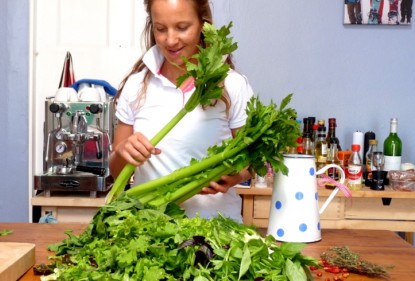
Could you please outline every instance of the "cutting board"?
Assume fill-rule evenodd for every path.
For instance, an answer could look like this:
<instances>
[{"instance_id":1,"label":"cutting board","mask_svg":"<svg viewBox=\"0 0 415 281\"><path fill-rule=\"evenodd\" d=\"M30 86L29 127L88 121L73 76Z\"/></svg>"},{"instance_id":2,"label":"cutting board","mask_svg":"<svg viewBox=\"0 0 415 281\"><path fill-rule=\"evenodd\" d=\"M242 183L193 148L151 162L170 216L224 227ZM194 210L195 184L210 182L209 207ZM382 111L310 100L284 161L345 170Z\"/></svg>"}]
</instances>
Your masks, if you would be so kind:
<instances>
[{"instance_id":1,"label":"cutting board","mask_svg":"<svg viewBox=\"0 0 415 281\"><path fill-rule=\"evenodd\" d=\"M34 265L35 261L35 244L29 243L2 242L0 243L0 281L12 281L17 280L28 270Z\"/></svg>"}]
</instances>

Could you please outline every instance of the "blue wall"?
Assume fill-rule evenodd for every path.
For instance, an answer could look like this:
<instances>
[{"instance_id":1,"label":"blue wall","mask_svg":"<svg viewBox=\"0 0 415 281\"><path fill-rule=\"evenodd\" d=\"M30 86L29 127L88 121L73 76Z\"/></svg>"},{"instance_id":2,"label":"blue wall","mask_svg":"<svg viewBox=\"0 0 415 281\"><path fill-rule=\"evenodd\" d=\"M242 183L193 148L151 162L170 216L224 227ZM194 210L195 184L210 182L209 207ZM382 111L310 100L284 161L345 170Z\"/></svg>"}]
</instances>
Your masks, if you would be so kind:
<instances>
[{"instance_id":1,"label":"blue wall","mask_svg":"<svg viewBox=\"0 0 415 281\"><path fill-rule=\"evenodd\" d=\"M266 101L272 99L277 103L287 94L293 92L294 98L291 104L298 112L300 117L314 116L326 120L330 117L336 117L338 125L337 134L344 148L350 148L353 131L374 131L381 143L388 134L390 117L399 117L399 134L404 142L403 157L404 162L415 162L415 135L412 131L414 117L415 94L415 60L413 56L415 37L413 26L343 26L343 0L331 1L213 0L216 25L227 24L231 19L234 23L233 34L239 45L235 58L238 69L247 76L259 96ZM2 91L0 106L0 191L0 221L28 221L28 215L28 158L28 83L29 5L27 0L1 0L0 5L0 47L0 87Z\"/></svg>"},{"instance_id":2,"label":"blue wall","mask_svg":"<svg viewBox=\"0 0 415 281\"><path fill-rule=\"evenodd\" d=\"M415 134L412 130L415 117L415 59L413 54L415 45L415 34L413 26L395 26L343 25L344 1L287 1L263 0L259 1L223 0L215 0L216 25L224 24L231 20L234 22L233 34L239 45L236 55L236 64L240 71L247 75L257 94L266 101L272 99L277 103L287 94L293 92L294 97L291 105L298 111L299 117L315 116L320 119L337 118L337 134L344 149L350 149L353 133L357 130L365 132L370 130L374 131L382 149L384 140L389 132L389 121L392 116L399 119L398 130L403 143L403 162L415 162Z\"/></svg>"},{"instance_id":3,"label":"blue wall","mask_svg":"<svg viewBox=\"0 0 415 281\"><path fill-rule=\"evenodd\" d=\"M29 221L28 180L28 85L29 31L29 9L27 0L0 0L0 50L0 86L1 92L0 110L1 114L0 121L0 221L4 222L19 221Z\"/></svg>"}]
</instances>

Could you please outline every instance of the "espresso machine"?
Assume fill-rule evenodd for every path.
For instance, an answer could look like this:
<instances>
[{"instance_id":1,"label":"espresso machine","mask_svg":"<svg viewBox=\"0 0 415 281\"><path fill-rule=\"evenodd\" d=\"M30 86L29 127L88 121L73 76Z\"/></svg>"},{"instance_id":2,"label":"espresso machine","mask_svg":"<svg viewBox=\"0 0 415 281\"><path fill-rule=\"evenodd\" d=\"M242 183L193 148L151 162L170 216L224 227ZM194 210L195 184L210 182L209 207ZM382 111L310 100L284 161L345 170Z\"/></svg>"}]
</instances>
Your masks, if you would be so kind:
<instances>
[{"instance_id":1,"label":"espresso machine","mask_svg":"<svg viewBox=\"0 0 415 281\"><path fill-rule=\"evenodd\" d=\"M104 100L92 101L57 101L54 97L45 99L45 108L44 138L43 159L43 173L34 177L34 190L44 191L45 196L51 196L51 191L79 193L80 192L89 192L91 197L96 197L98 192L105 192L109 190L113 182L109 172L108 161L110 153L115 121L112 97L106 96Z\"/></svg>"}]
</instances>

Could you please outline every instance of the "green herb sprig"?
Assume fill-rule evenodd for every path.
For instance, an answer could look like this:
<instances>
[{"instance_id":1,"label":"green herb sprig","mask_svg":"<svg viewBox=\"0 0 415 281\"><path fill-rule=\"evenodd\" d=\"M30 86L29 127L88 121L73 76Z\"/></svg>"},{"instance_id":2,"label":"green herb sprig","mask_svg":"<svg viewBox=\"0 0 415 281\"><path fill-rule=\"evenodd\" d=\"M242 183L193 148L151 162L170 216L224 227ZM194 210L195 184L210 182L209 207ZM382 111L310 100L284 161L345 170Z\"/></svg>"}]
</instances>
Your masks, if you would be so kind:
<instances>
[{"instance_id":1,"label":"green herb sprig","mask_svg":"<svg viewBox=\"0 0 415 281\"><path fill-rule=\"evenodd\" d=\"M14 232L11 230L5 229L0 231L0 236L6 236L11 234L12 233Z\"/></svg>"}]
</instances>

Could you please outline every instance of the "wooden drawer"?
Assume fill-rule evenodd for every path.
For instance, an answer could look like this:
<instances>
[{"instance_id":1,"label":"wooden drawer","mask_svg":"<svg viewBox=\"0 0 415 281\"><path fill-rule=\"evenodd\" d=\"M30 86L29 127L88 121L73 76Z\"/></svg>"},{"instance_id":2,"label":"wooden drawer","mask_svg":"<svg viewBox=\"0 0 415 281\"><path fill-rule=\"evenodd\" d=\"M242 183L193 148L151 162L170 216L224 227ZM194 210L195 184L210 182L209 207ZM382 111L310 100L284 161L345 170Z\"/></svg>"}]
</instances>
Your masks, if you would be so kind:
<instances>
[{"instance_id":1,"label":"wooden drawer","mask_svg":"<svg viewBox=\"0 0 415 281\"><path fill-rule=\"evenodd\" d=\"M415 205L413 200L404 199L398 198L393 198L390 203L390 205L383 205L382 198L354 198L348 199L345 203L345 219L363 219L386 220L396 220L405 221L403 220L413 221L415 212Z\"/></svg>"}]
</instances>

